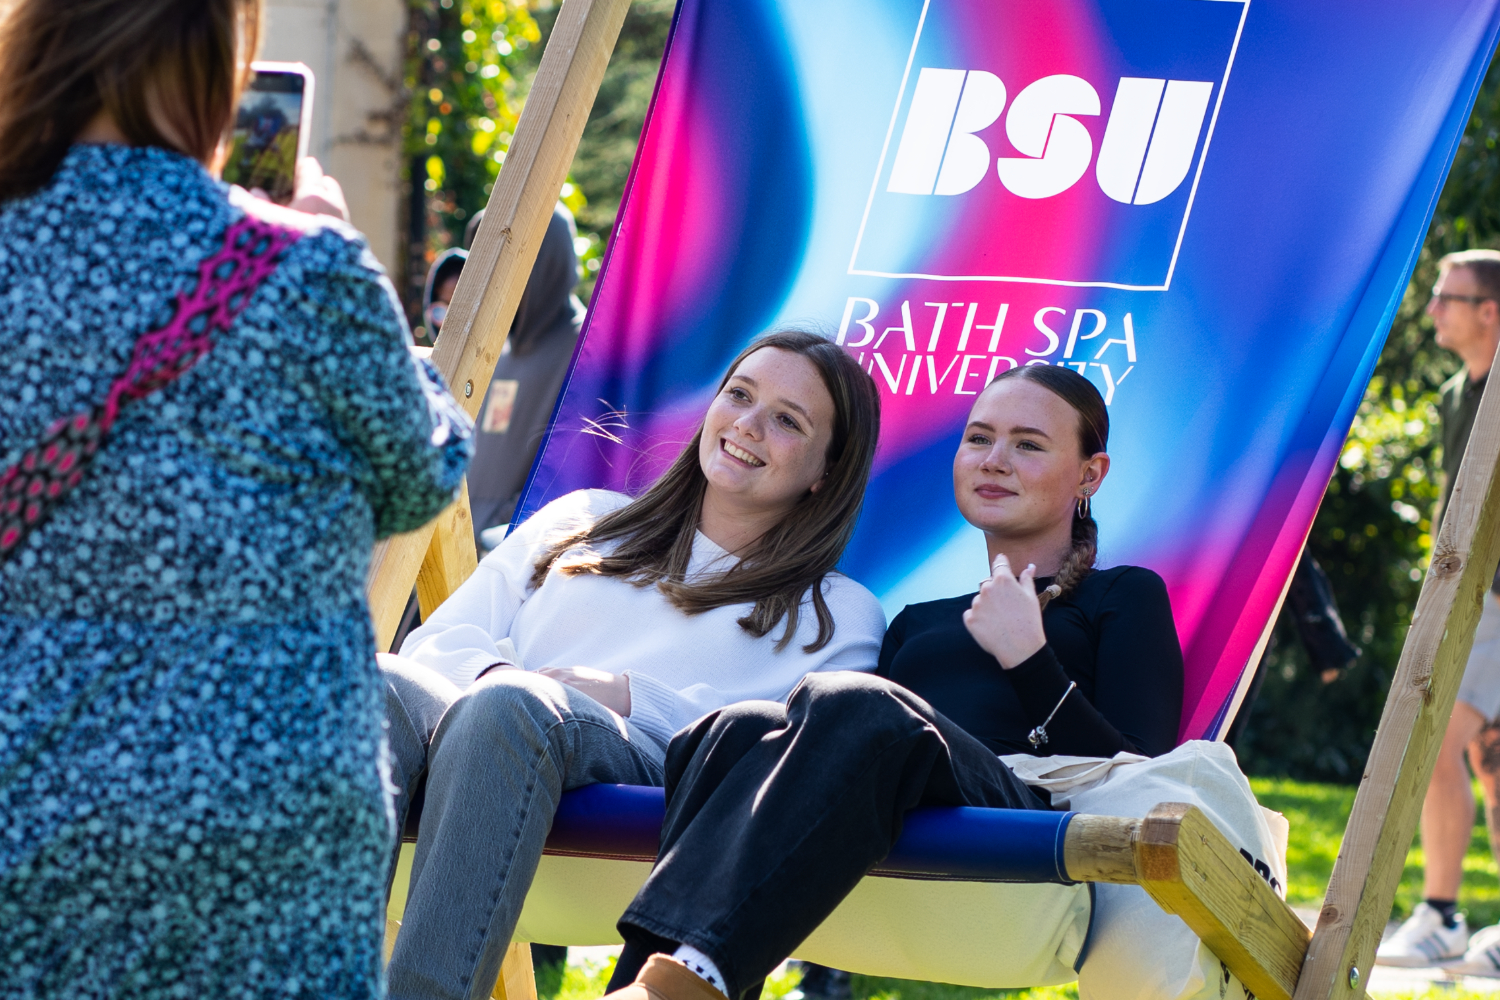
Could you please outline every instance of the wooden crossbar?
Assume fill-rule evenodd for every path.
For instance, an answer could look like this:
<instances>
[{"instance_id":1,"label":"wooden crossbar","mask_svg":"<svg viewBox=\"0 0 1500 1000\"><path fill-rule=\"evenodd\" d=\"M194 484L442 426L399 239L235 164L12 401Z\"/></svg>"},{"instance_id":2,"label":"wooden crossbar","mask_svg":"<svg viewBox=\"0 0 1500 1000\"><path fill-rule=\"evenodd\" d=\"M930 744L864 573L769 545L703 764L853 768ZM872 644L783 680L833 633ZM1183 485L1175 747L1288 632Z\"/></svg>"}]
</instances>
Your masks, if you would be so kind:
<instances>
[{"instance_id":1,"label":"wooden crossbar","mask_svg":"<svg viewBox=\"0 0 1500 1000\"><path fill-rule=\"evenodd\" d=\"M1311 932L1229 841L1196 806L1164 802L1142 819L1089 815L1074 816L1063 840L1065 867L1070 880L1140 885L1165 911L1178 915L1226 966L1262 1000L1291 1000L1308 946ZM492 995L497 1000L527 1000L535 997L528 944L512 945Z\"/></svg>"},{"instance_id":2,"label":"wooden crossbar","mask_svg":"<svg viewBox=\"0 0 1500 1000\"><path fill-rule=\"evenodd\" d=\"M1197 808L1171 802L1157 807L1142 823L1134 852L1139 883L1163 909L1181 917L1205 945L1261 1000L1291 1000L1312 933L1257 872Z\"/></svg>"},{"instance_id":3,"label":"wooden crossbar","mask_svg":"<svg viewBox=\"0 0 1500 1000\"><path fill-rule=\"evenodd\" d=\"M1139 885L1166 911L1177 915L1255 995L1263 1000L1291 1000L1310 940L1310 930L1198 808L1180 803L1162 803L1142 819L1079 815L1070 822L1063 847L1068 877L1080 881Z\"/></svg>"}]
</instances>

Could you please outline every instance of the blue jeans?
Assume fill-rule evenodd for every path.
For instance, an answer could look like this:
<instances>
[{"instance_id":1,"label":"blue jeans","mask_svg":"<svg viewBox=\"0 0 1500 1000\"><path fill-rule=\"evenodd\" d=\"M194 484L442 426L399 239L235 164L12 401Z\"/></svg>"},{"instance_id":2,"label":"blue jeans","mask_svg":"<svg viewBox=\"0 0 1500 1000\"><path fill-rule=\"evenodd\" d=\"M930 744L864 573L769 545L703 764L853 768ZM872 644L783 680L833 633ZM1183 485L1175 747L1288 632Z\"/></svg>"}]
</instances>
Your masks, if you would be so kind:
<instances>
[{"instance_id":1,"label":"blue jeans","mask_svg":"<svg viewBox=\"0 0 1500 1000\"><path fill-rule=\"evenodd\" d=\"M391 1000L482 1000L490 995L537 867L562 791L594 783L663 785L664 748L632 724L585 695L539 674L515 670L492 670L464 692L409 661L382 656L399 821L404 829L412 790L427 779L407 906L388 971Z\"/></svg>"}]
</instances>

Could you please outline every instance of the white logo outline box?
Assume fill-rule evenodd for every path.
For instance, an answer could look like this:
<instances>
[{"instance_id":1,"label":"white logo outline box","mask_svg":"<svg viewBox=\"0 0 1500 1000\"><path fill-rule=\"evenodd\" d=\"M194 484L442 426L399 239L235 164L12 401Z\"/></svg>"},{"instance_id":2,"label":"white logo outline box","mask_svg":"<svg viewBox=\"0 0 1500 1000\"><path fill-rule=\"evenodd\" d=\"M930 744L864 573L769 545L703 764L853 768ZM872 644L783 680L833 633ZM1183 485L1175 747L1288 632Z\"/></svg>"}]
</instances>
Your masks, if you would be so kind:
<instances>
[{"instance_id":1,"label":"white logo outline box","mask_svg":"<svg viewBox=\"0 0 1500 1000\"><path fill-rule=\"evenodd\" d=\"M1220 83L1201 152L1198 156L1192 183L1164 281L1159 285L1142 285L1105 281L1091 281L1015 276L983 275L943 275L913 272L889 272L861 269L856 264L881 178L886 168L893 136L903 101L907 99L907 88L931 1L924 1L902 78L849 263L848 274L882 278L948 281L992 281L1074 287L1099 287L1130 291L1165 291L1169 290L1224 97L1252 0L1197 0L1202 2L1240 3L1243 9Z\"/></svg>"}]
</instances>

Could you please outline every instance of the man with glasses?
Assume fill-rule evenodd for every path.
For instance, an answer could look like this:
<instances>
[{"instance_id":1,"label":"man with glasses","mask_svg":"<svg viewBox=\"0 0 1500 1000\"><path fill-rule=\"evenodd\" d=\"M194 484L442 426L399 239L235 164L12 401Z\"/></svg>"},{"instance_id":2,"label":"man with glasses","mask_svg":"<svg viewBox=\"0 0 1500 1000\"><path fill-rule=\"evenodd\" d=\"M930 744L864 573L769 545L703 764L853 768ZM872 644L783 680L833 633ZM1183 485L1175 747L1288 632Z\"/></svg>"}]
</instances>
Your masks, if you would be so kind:
<instances>
[{"instance_id":1,"label":"man with glasses","mask_svg":"<svg viewBox=\"0 0 1500 1000\"><path fill-rule=\"evenodd\" d=\"M1421 967L1438 964L1455 973L1494 975L1500 972L1500 926L1485 927L1469 938L1465 916L1456 909L1463 861L1475 820L1475 807L1466 755L1478 776L1485 799L1492 846L1500 857L1500 800L1496 795L1500 770L1500 622L1500 576L1485 599L1482 616L1421 815L1421 839L1425 853L1424 900L1405 923L1377 950L1378 964ZM1441 388L1444 484L1438 512L1446 509L1500 338L1500 251L1474 250L1444 256L1426 313L1433 319L1436 344L1458 355L1465 366Z\"/></svg>"}]
</instances>

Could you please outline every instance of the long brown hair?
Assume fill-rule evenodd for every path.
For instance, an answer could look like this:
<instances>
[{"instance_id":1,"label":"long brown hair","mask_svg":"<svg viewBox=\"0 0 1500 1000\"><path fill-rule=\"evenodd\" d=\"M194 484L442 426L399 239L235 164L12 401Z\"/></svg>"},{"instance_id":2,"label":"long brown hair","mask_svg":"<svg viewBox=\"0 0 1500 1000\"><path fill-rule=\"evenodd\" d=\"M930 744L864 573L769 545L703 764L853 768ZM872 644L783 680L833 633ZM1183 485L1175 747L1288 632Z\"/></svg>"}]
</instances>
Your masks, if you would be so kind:
<instances>
[{"instance_id":1,"label":"long brown hair","mask_svg":"<svg viewBox=\"0 0 1500 1000\"><path fill-rule=\"evenodd\" d=\"M832 640L836 624L822 594L822 580L834 568L854 531L878 439L880 404L874 381L844 350L820 335L787 329L757 339L736 357L719 383L719 392L749 354L771 347L805 357L817 370L834 403L835 419L822 489L807 494L728 571L703 583L684 583L708 483L698 463L702 426L668 469L643 495L594 523L554 539L534 569L533 585L540 586L553 564L569 549L619 539L620 543L608 556L592 551L571 555L556 568L569 575L584 573L621 577L640 587L655 585L681 611L696 615L722 606L754 602L754 609L737 623L755 638L765 637L784 617L788 624L775 649L783 650L798 631L801 601L810 588L818 626L816 641L803 647L810 654Z\"/></svg>"},{"instance_id":2,"label":"long brown hair","mask_svg":"<svg viewBox=\"0 0 1500 1000\"><path fill-rule=\"evenodd\" d=\"M131 145L163 147L208 164L232 121L251 57L258 45L262 12L261 0L14 0L0 23L0 201L29 194L49 182L76 137L101 110L107 110ZM153 104L170 122L179 142L165 136L151 117Z\"/></svg>"},{"instance_id":3,"label":"long brown hair","mask_svg":"<svg viewBox=\"0 0 1500 1000\"><path fill-rule=\"evenodd\" d=\"M1035 383L1050 391L1069 405L1078 416L1078 434L1081 458L1087 458L1107 450L1109 420L1107 408L1099 391L1089 380L1071 369L1060 366L1038 364L1013 368L998 375L990 382L991 386L1008 379L1021 379ZM1055 576L1053 584L1058 590L1053 597L1065 596L1092 571L1096 560L1098 527L1090 512L1091 505L1075 506L1072 522L1070 551Z\"/></svg>"}]
</instances>

